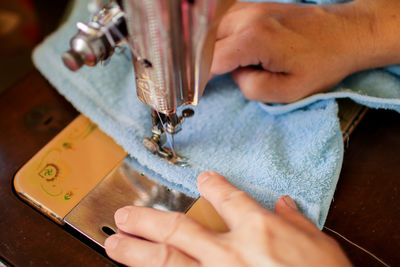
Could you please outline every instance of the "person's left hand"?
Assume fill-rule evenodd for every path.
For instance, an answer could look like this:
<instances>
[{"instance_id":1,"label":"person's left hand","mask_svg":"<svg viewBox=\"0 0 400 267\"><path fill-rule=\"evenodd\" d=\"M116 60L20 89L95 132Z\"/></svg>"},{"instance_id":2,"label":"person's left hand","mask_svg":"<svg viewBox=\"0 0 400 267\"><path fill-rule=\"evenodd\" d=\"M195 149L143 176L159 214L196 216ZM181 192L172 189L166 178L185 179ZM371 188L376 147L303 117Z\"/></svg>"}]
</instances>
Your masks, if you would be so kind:
<instances>
[{"instance_id":1,"label":"person's left hand","mask_svg":"<svg viewBox=\"0 0 400 267\"><path fill-rule=\"evenodd\" d=\"M198 178L198 187L203 196L210 201L225 221L230 231L226 233L217 233L204 227L183 213L159 211L151 208L129 206L116 211L115 220L120 232L108 238L105 243L106 252L112 258L121 263L131 266L301 266L350 266L349 262L335 241L319 231L313 223L301 215L292 199L287 196L281 197L277 202L275 208L275 214L265 209L247 194L231 185L224 177L214 172L204 172Z\"/></svg>"},{"instance_id":2,"label":"person's left hand","mask_svg":"<svg viewBox=\"0 0 400 267\"><path fill-rule=\"evenodd\" d=\"M214 172L206 172L199 175L197 182L202 195L211 202L227 224L230 231L226 233L217 233L204 227L183 213L161 211L150 208L129 206L118 210L115 215L115 220L120 232L108 238L105 243L107 254L118 262L131 266L267 266L350 266L349 262L337 243L332 239L324 234L310 221L301 215L292 199L288 196L280 197L275 206L275 214L265 209L247 194L233 186L222 176Z\"/></svg>"}]
</instances>

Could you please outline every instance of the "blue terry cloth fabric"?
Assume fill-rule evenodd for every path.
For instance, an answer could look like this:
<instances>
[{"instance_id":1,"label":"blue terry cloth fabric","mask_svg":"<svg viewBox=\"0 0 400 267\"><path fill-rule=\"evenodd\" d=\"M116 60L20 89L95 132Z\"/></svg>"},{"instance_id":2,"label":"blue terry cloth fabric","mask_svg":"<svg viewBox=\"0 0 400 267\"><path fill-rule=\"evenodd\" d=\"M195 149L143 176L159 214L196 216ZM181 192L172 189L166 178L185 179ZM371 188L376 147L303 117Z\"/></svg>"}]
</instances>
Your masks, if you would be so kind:
<instances>
[{"instance_id":1,"label":"blue terry cloth fabric","mask_svg":"<svg viewBox=\"0 0 400 267\"><path fill-rule=\"evenodd\" d=\"M151 154L142 146L142 139L150 134L151 124L149 108L138 100L135 90L133 70L131 62L122 54L115 54L107 67L84 68L76 73L72 73L63 66L60 55L69 48L68 39L76 33L74 24L78 21L88 21L89 15L86 11L87 1L77 1L68 22L36 48L33 56L35 64L45 77L80 111L92 119L103 130L121 144L130 155L129 163L147 174L160 183L194 196L199 196L196 186L196 176L203 170L214 170L225 176L235 185L248 192L264 206L271 209L279 196L284 195L292 196L304 214L321 228L324 224L340 171L343 157L343 145L337 113L336 97L349 97L360 103L373 107L394 109L400 112L400 82L398 78L382 70L371 71L357 74L349 78L331 92L310 97L289 105L268 105L246 100L238 88L227 75L215 78L208 85L199 106L195 108L196 115L184 122L183 129L176 137L176 150L190 159L190 167L173 166Z\"/></svg>"}]
</instances>

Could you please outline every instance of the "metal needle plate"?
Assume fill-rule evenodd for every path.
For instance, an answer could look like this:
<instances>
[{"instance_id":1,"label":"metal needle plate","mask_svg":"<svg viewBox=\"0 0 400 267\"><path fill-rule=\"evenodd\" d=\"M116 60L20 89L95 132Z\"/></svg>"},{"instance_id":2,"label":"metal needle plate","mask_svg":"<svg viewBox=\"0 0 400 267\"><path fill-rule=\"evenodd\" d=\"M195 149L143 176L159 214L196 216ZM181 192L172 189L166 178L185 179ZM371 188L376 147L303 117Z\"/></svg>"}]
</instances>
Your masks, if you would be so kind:
<instances>
[{"instance_id":1,"label":"metal needle plate","mask_svg":"<svg viewBox=\"0 0 400 267\"><path fill-rule=\"evenodd\" d=\"M163 210L185 212L192 206L196 199L188 197L182 193L169 189L150 180L144 175L130 168L125 162L121 162L109 174L64 218L65 222L98 244L103 246L105 240L109 234L116 231L116 227L114 221L114 214L116 210L126 205L145 206Z\"/></svg>"}]
</instances>

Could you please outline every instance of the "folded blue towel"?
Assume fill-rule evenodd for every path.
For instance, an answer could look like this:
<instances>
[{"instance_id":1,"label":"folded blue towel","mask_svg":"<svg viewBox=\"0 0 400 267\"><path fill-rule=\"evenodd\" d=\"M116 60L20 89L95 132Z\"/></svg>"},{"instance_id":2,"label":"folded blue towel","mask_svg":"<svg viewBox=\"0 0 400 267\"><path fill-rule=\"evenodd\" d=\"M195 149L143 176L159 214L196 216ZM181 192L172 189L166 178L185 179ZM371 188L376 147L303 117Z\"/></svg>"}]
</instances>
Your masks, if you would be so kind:
<instances>
[{"instance_id":1,"label":"folded blue towel","mask_svg":"<svg viewBox=\"0 0 400 267\"><path fill-rule=\"evenodd\" d=\"M343 156L343 143L337 113L337 105L334 98L341 97L349 97L360 103L371 107L395 109L400 112L400 79L383 70L377 70L365 72L351 76L329 93L318 94L289 105L268 105L246 100L238 88L227 75L217 77L209 83L193 118L188 119L184 122L183 129L175 138L177 151L190 159L190 167L172 166L149 152L142 146L142 139L150 134L151 124L149 108L138 100L135 90L133 70L131 62L122 55L114 55L109 65L105 67L85 68L76 73L71 72L64 67L60 57L63 52L69 49L68 38L75 34L75 21L88 21L89 15L86 10L87 1L76 1L76 5L67 23L35 49L33 57L35 64L43 74L76 108L89 117L128 151L131 157L128 161L140 171L144 171L158 182L193 196L199 196L195 182L197 174L205 170L214 170L225 176L235 185L248 192L264 206L271 209L280 195L291 195L300 207L303 213L320 227L324 224L341 168Z\"/></svg>"}]
</instances>

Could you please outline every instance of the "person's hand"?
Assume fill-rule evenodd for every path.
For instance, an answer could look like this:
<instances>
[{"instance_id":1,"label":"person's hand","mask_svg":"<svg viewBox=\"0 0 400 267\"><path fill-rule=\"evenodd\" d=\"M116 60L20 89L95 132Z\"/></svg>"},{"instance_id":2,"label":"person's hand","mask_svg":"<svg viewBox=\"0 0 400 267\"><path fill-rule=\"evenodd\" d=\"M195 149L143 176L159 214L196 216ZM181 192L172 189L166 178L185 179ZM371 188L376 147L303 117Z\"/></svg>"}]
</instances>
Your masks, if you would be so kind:
<instances>
[{"instance_id":1,"label":"person's hand","mask_svg":"<svg viewBox=\"0 0 400 267\"><path fill-rule=\"evenodd\" d=\"M275 208L275 214L265 209L261 206L246 193L237 189L222 176L214 172L204 172L198 178L198 187L202 195L211 202L231 230L226 233L219 233L209 230L182 213L175 213L156 210L150 208L129 206L118 210L115 215L115 220L120 232L108 238L105 243L106 252L110 257L119 262L131 266L304 266L349 266L350 264L343 252L335 241L318 230L315 225L299 213L293 200L287 196L281 197L277 202Z\"/></svg>"},{"instance_id":2,"label":"person's hand","mask_svg":"<svg viewBox=\"0 0 400 267\"><path fill-rule=\"evenodd\" d=\"M219 26L211 70L211 74L221 74L231 72L234 80L239 86L247 99L272 103L286 103L295 101L315 93L330 89L348 75L358 71L374 67L379 67L400 62L399 53L394 44L399 48L400 38L397 32L400 25L400 0L358 0L346 4L324 5L268 3L236 3L223 18Z\"/></svg>"}]
</instances>

